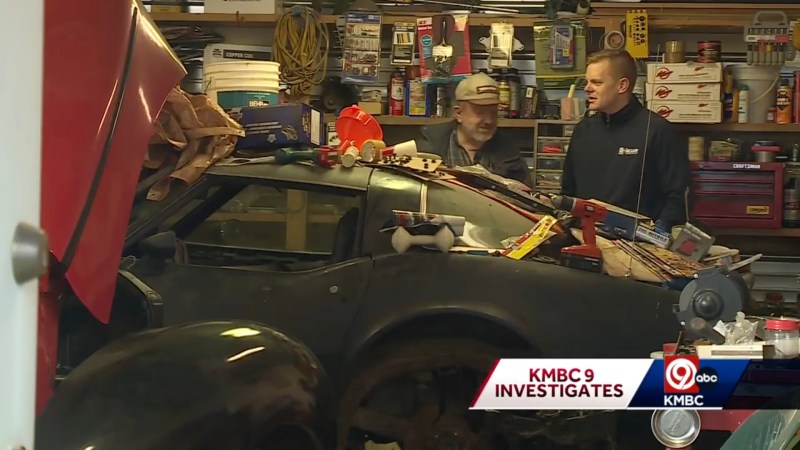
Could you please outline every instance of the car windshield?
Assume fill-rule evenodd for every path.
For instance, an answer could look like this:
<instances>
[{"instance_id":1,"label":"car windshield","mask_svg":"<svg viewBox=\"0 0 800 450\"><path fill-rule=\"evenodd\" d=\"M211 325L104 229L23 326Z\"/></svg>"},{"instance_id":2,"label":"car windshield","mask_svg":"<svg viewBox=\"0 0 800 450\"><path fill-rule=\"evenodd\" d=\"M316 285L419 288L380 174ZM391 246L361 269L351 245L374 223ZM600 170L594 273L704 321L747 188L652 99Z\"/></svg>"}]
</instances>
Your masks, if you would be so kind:
<instances>
[{"instance_id":1,"label":"car windshield","mask_svg":"<svg viewBox=\"0 0 800 450\"><path fill-rule=\"evenodd\" d=\"M535 222L506 205L485 195L455 184L430 183L428 187L427 200L427 212L434 213L461 216L465 217L466 221L463 236L457 237L454 245L490 249L504 249L503 241L509 238L515 238L527 232L534 226Z\"/></svg>"}]
</instances>

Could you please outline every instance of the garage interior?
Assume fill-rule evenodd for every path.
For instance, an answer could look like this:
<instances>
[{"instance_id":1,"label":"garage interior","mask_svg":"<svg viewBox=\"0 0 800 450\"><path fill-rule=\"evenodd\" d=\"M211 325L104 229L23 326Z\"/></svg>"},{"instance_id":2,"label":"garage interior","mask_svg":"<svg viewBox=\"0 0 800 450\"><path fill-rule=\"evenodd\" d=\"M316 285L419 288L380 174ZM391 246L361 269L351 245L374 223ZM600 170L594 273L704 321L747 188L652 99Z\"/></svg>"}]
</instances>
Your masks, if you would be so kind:
<instances>
[{"instance_id":1,"label":"garage interior","mask_svg":"<svg viewBox=\"0 0 800 450\"><path fill-rule=\"evenodd\" d=\"M109 358L126 335L150 329L216 321L252 321L279 330L309 349L308 366L297 363L274 384L305 393L322 391L318 370L329 376L333 400L310 399L292 414L329 418L314 439L296 431L264 435L233 414L193 437L219 448L376 450L459 449L788 449L799 443L800 415L788 414L770 437L761 432L789 407L749 403L724 411L687 407L608 414L604 411L530 408L508 416L492 409L469 411L495 359L504 357L643 358L662 360L683 354L708 359L796 361L800 351L800 10L799 2L532 0L515 1L361 0L140 0L187 73L169 94L156 121L133 199L110 319L105 324L74 295L62 303L53 411L41 429L68 431L55 417L68 410L59 398L88 362ZM586 116L586 60L595 51L624 48L637 60L639 74L633 93L644 106L674 124L691 166L693 203L685 224L662 234L650 218L605 203L561 196L562 171L574 128ZM498 128L518 147L530 173L531 186L498 177L479 167L455 173L416 148L423 127L452 121L456 85L467 75L484 72L499 86ZM211 323L212 332L247 335L248 324L222 331ZM541 267L513 278L523 260ZM505 321L486 321L496 310L507 310ZM172 346L158 363L183 356ZM516 323L547 330L517 333ZM236 373L236 383L249 383L258 377ZM449 309L468 312L448 322ZM450 65L438 73L440 51ZM276 331L268 345L286 344ZM146 390L148 395L169 397L169 391ZM589 294L596 299L596 309L586 309ZM606 335L607 339L578 338L581 334ZM797 385L799 367L787 369ZM447 304L451 294L464 303ZM578 295L584 303L566 304Z\"/></svg>"}]
</instances>

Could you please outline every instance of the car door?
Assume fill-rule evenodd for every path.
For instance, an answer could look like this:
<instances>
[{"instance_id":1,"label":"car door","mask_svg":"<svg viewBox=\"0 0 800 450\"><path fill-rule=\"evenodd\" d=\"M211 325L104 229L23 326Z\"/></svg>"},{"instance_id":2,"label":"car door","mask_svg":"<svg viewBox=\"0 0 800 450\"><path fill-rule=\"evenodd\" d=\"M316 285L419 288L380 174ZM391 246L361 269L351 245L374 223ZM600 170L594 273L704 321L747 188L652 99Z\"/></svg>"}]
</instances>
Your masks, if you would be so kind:
<instances>
[{"instance_id":1,"label":"car door","mask_svg":"<svg viewBox=\"0 0 800 450\"><path fill-rule=\"evenodd\" d=\"M338 357L346 333L366 288L372 264L371 258L357 257L360 225L362 221L364 198L361 192L325 192L308 188L282 188L254 183L245 187L180 238L180 256L157 271L140 270L135 274L161 294L164 302L164 325L203 321L234 319L256 321L276 327L305 343L325 362Z\"/></svg>"}]
</instances>

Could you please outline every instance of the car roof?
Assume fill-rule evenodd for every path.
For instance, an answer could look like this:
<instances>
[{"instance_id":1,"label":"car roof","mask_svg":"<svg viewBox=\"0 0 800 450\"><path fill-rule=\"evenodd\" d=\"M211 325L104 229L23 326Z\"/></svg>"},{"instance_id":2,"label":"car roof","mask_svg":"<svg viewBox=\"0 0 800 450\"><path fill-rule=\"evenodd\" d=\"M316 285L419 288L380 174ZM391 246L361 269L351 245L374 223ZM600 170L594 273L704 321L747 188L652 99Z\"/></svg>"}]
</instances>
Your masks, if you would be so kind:
<instances>
[{"instance_id":1,"label":"car roof","mask_svg":"<svg viewBox=\"0 0 800 450\"><path fill-rule=\"evenodd\" d=\"M357 166L349 168L338 166L327 168L309 163L276 164L272 163L261 163L257 164L229 165L214 165L205 172L208 177L237 177L249 179L257 179L281 181L292 183L307 183L332 187L366 191L374 168L363 166Z\"/></svg>"}]
</instances>

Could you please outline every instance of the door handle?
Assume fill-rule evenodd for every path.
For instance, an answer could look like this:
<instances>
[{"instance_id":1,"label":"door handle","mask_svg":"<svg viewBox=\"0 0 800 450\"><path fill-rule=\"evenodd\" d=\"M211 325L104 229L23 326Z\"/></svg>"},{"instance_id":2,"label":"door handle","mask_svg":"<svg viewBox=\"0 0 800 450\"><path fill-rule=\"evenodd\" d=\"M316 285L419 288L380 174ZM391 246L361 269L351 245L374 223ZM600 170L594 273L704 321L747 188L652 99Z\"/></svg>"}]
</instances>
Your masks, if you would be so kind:
<instances>
[{"instance_id":1,"label":"door handle","mask_svg":"<svg viewBox=\"0 0 800 450\"><path fill-rule=\"evenodd\" d=\"M15 280L18 284L22 284L33 279L39 278L46 273L49 262L49 241L45 232L41 229L29 223L19 222L15 230L11 246L12 268Z\"/></svg>"}]
</instances>

